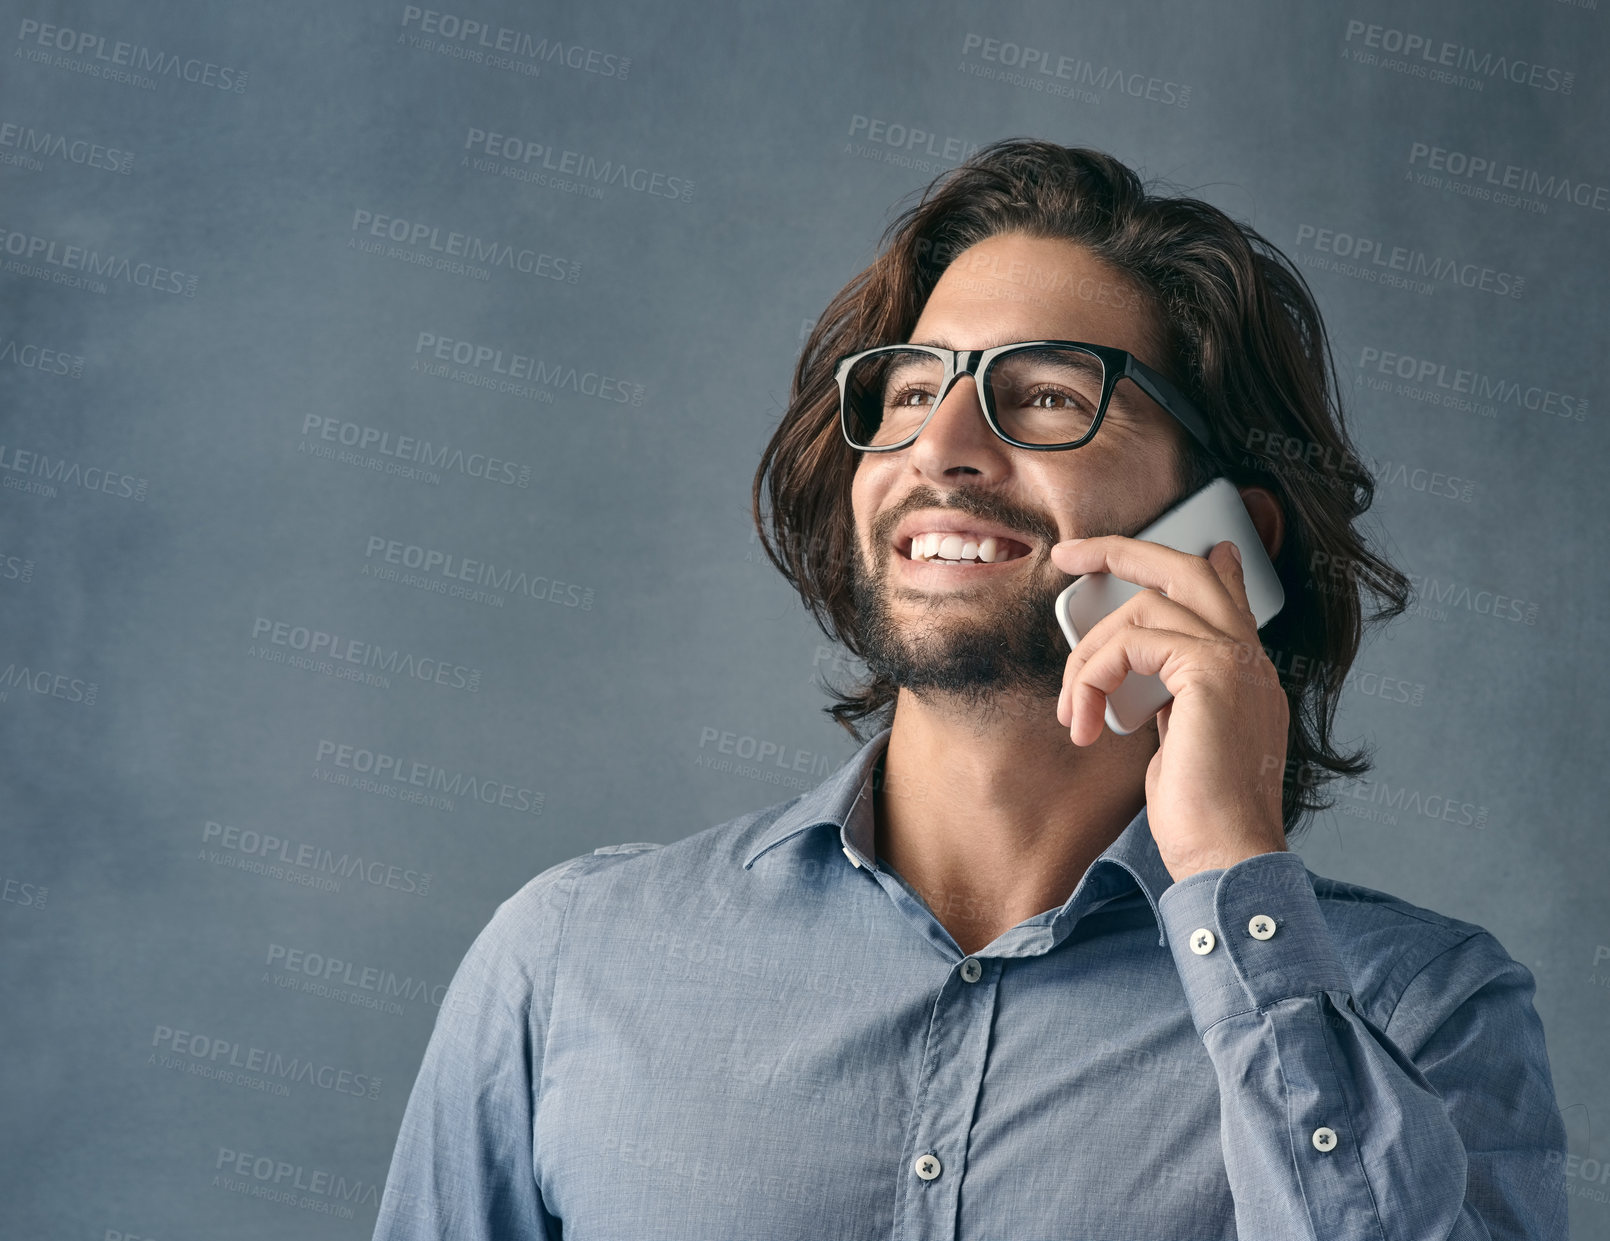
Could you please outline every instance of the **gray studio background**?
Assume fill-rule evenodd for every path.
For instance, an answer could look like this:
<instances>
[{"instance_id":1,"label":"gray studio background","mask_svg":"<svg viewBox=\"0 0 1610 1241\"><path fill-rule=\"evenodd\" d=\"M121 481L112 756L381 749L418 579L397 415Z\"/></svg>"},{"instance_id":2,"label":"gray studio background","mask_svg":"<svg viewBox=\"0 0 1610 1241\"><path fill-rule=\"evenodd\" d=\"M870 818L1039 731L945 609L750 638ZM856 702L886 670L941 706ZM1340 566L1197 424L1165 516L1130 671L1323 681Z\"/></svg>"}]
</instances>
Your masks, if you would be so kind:
<instances>
[{"instance_id":1,"label":"gray studio background","mask_svg":"<svg viewBox=\"0 0 1610 1241\"><path fill-rule=\"evenodd\" d=\"M673 840L812 787L856 747L820 713L819 674L849 671L762 556L747 517L749 483L813 316L868 259L897 201L986 141L1021 134L1101 147L1246 219L1304 263L1333 333L1354 432L1381 480L1371 527L1421 590L1417 608L1369 643L1343 704L1340 735L1374 742L1379 765L1298 843L1309 866L1487 926L1533 974L1570 1146L1573 1237L1610 1237L1610 853L1604 809L1606 326L1609 11L1582 3L987 5L535 5L6 3L0 7L0 1049L0 1236L63 1238L367 1238L403 1109L446 982L497 904L545 867L605 843Z\"/></svg>"}]
</instances>

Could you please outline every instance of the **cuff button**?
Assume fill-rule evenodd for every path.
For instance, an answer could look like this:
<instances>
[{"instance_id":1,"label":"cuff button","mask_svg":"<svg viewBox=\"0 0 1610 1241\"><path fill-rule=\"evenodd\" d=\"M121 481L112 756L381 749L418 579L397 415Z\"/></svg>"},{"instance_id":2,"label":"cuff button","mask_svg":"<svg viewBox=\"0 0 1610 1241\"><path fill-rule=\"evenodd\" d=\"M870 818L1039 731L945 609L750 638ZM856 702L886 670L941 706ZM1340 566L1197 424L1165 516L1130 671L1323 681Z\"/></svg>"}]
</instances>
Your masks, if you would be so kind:
<instances>
[{"instance_id":1,"label":"cuff button","mask_svg":"<svg viewBox=\"0 0 1610 1241\"><path fill-rule=\"evenodd\" d=\"M1191 950L1198 955L1204 955L1212 951L1216 941L1212 931L1204 927L1192 932L1189 939Z\"/></svg>"},{"instance_id":2,"label":"cuff button","mask_svg":"<svg viewBox=\"0 0 1610 1241\"><path fill-rule=\"evenodd\" d=\"M1254 938L1260 940L1266 940L1272 937L1276 929L1275 921L1267 915L1256 915L1248 922L1248 932Z\"/></svg>"}]
</instances>

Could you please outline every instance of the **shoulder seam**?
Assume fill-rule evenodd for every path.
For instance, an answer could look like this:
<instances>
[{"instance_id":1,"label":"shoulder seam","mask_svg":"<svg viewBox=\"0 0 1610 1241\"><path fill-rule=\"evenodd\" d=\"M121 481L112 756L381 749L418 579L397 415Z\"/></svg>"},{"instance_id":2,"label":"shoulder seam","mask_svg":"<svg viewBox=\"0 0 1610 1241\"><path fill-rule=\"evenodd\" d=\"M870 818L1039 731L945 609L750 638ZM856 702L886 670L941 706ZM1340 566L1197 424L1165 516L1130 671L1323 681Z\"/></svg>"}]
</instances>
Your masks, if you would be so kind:
<instances>
[{"instance_id":1,"label":"shoulder seam","mask_svg":"<svg viewBox=\"0 0 1610 1241\"><path fill-rule=\"evenodd\" d=\"M1402 986L1394 1000L1382 1032L1390 1027L1403 998L1429 967L1455 950L1483 936L1495 939L1486 929L1479 929L1464 936L1431 955ZM1477 990L1491 982L1490 977L1474 990Z\"/></svg>"},{"instance_id":2,"label":"shoulder seam","mask_svg":"<svg viewBox=\"0 0 1610 1241\"><path fill-rule=\"evenodd\" d=\"M1348 889L1356 892L1371 894L1368 898L1352 895L1343 896L1334 892L1322 897L1316 889L1317 899L1341 905L1370 904L1430 926L1434 926L1456 934L1468 926L1475 930L1466 931L1456 943L1487 930L1465 920L1415 905L1394 894L1309 872L1311 883L1316 880L1337 889Z\"/></svg>"},{"instance_id":3,"label":"shoulder seam","mask_svg":"<svg viewBox=\"0 0 1610 1241\"><path fill-rule=\"evenodd\" d=\"M541 1080L547 1066L554 1023L554 1004L557 988L557 976L561 965L562 949L575 890L575 880L580 878L576 874L569 886L553 951L553 966L547 1010L543 1033L543 1073L536 1074L532 1083L532 1114L534 1118L540 1102ZM564 871L555 877L555 881L572 876L592 854L585 854L574 858ZM528 1029L530 1018L528 1012L527 1021Z\"/></svg>"}]
</instances>

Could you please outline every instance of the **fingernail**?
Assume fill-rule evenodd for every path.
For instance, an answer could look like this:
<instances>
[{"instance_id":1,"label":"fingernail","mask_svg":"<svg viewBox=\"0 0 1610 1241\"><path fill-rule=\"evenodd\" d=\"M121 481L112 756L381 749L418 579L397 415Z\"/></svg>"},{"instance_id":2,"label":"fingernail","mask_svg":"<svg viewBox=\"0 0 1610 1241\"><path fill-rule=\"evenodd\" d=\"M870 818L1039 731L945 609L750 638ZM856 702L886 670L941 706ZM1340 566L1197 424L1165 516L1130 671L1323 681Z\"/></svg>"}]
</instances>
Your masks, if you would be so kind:
<instances>
[{"instance_id":1,"label":"fingernail","mask_svg":"<svg viewBox=\"0 0 1610 1241\"><path fill-rule=\"evenodd\" d=\"M1232 541L1229 544L1231 553L1234 557L1238 564L1242 563L1242 555L1237 544Z\"/></svg>"}]
</instances>

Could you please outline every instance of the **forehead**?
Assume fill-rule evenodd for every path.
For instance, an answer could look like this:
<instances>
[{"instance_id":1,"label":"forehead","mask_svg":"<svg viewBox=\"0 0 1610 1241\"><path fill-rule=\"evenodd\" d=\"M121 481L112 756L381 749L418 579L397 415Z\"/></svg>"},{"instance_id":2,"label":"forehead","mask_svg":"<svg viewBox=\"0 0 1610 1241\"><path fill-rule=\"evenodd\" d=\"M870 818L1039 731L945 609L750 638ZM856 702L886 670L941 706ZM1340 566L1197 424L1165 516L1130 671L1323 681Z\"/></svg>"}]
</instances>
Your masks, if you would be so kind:
<instances>
[{"instance_id":1,"label":"forehead","mask_svg":"<svg viewBox=\"0 0 1610 1241\"><path fill-rule=\"evenodd\" d=\"M1019 340L1066 339L1126 348L1150 364L1157 365L1156 324L1152 305L1133 282L1084 247L1066 240L1011 233L991 237L961 252L942 273L909 337L912 341L975 349Z\"/></svg>"}]
</instances>

